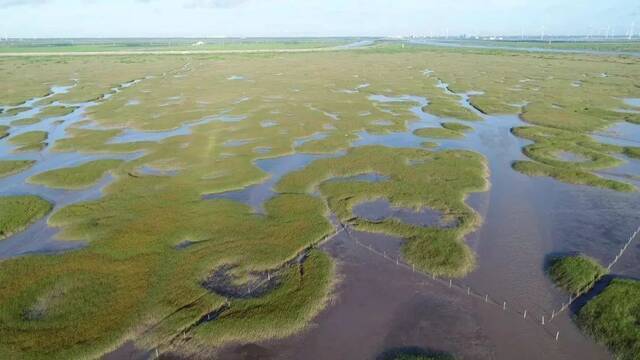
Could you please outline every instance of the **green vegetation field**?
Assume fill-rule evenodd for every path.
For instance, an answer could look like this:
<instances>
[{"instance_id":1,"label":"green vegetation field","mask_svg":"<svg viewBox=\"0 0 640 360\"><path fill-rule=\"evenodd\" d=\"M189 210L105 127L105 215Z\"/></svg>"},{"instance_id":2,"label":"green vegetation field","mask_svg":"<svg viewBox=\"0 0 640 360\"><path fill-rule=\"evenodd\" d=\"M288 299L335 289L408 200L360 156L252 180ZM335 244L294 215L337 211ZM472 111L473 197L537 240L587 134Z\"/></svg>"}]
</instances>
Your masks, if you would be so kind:
<instances>
[{"instance_id":1,"label":"green vegetation field","mask_svg":"<svg viewBox=\"0 0 640 360\"><path fill-rule=\"evenodd\" d=\"M120 160L97 160L74 167L52 170L35 175L27 180L29 182L35 184L45 185L52 188L73 189L79 189L87 187L98 182L106 172L116 168L123 162Z\"/></svg>"},{"instance_id":2,"label":"green vegetation field","mask_svg":"<svg viewBox=\"0 0 640 360\"><path fill-rule=\"evenodd\" d=\"M607 273L606 269L601 266L596 260L582 255L568 256L555 259L548 270L550 276L556 285L568 291L573 294L580 294L590 289L601 277Z\"/></svg>"},{"instance_id":3,"label":"green vegetation field","mask_svg":"<svg viewBox=\"0 0 640 360\"><path fill-rule=\"evenodd\" d=\"M94 52L143 52L166 51L207 51L230 50L260 50L283 49L307 49L329 47L343 45L359 40L355 38L342 38L268 39L241 39L231 38L229 39L142 39L138 40L124 39L87 39L50 41L24 40L20 41L16 40L0 45L0 53L37 53L58 52L71 53Z\"/></svg>"},{"instance_id":4,"label":"green vegetation field","mask_svg":"<svg viewBox=\"0 0 640 360\"><path fill-rule=\"evenodd\" d=\"M634 280L614 279L603 292L587 303L580 311L578 315L578 322L583 329L613 350L617 358L624 360L636 360L640 351L640 281Z\"/></svg>"},{"instance_id":5,"label":"green vegetation field","mask_svg":"<svg viewBox=\"0 0 640 360\"><path fill-rule=\"evenodd\" d=\"M24 196L12 196L0 197L0 240L12 235L23 230L30 224L38 220L48 213L52 209L52 205L47 201L39 197L30 195Z\"/></svg>"},{"instance_id":6,"label":"green vegetation field","mask_svg":"<svg viewBox=\"0 0 640 360\"><path fill-rule=\"evenodd\" d=\"M463 276L473 269L476 257L463 238L483 220L464 201L467 194L489 189L487 159L469 150L442 150L434 145L454 136L461 142L475 130L445 119L482 120L459 103L460 97L437 88L439 78L455 92L484 91L483 95L472 96L472 104L486 114L519 114L528 125L513 129L513 134L531 142L522 150L529 160L513 166L522 172L616 190L633 191L633 186L620 180L604 179L596 171L622 164L621 156L636 150L597 143L587 135L621 121L640 124L640 115L613 111L626 105L619 99L635 96L640 78L640 61L627 58L493 53L489 51L440 51L382 43L372 48L341 52L148 56L0 57L0 104L23 107L26 100L50 94L50 85L78 85L41 101L40 105L60 103L68 106L49 110L45 117L63 115L86 101L97 101L82 118L51 125L49 120L12 123L10 109L0 115L3 149L0 175L18 174L44 158L86 157L90 160L58 162L55 167L29 175L28 182L68 191L81 191L100 180L108 172L113 179L100 198L59 207L48 219L49 226L59 228L58 239L85 242L87 247L54 255L36 254L0 260L0 358L55 359L98 357L131 340L143 348L199 355L233 341L256 341L287 336L305 328L330 300L337 276L332 259L315 247L334 233L330 215L360 230L388 233L404 239L403 257L420 268L439 275ZM287 174L274 185L275 195L264 202L264 213L258 213L248 204L226 199L204 200L203 195L241 189L264 182L271 176L256 165L258 161L299 153L325 156ZM456 225L452 227L417 227L391 219L375 222L353 216L352 208L362 201L384 198L397 207L436 209ZM364 132L378 136L410 131L417 121L415 101L378 102L371 95L395 97L414 95L429 99L422 111L444 118L432 127L415 130L426 142L419 147L352 146ZM229 269L225 276L232 285L244 288L272 273L273 281L261 296L226 296L202 285L218 269ZM385 182L332 182L331 178L374 173L389 177ZM18 231L38 217L17 221L10 215L6 234ZM563 152L586 158L583 162L567 161L558 156ZM144 173L144 167L168 171L168 175ZM114 141L129 132L138 133L127 141ZM305 262L293 261L306 253ZM17 155L33 160L16 160Z\"/></svg>"}]
</instances>

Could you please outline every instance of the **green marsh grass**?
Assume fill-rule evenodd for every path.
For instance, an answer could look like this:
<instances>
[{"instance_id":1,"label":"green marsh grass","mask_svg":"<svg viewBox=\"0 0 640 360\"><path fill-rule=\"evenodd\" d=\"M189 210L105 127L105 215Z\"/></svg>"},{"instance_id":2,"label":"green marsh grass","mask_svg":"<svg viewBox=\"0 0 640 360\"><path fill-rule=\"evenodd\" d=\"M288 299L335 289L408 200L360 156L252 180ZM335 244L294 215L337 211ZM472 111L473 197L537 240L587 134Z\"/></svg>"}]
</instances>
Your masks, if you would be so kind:
<instances>
[{"instance_id":1,"label":"green marsh grass","mask_svg":"<svg viewBox=\"0 0 640 360\"><path fill-rule=\"evenodd\" d=\"M554 259L548 270L548 274L556 285L573 294L583 293L591 288L601 277L607 273L606 269L599 264L596 260L582 255L560 257L562 258Z\"/></svg>"},{"instance_id":2,"label":"green marsh grass","mask_svg":"<svg viewBox=\"0 0 640 360\"><path fill-rule=\"evenodd\" d=\"M22 112L30 110L32 108L26 107L17 107L9 109L1 113L0 117L10 116L14 116Z\"/></svg>"},{"instance_id":3,"label":"green marsh grass","mask_svg":"<svg viewBox=\"0 0 640 360\"><path fill-rule=\"evenodd\" d=\"M603 178L586 171L568 168L555 167L531 161L515 161L511 166L516 170L524 174L532 176L548 176L567 183L592 186L623 192L632 192L637 190L633 185L624 182Z\"/></svg>"},{"instance_id":4,"label":"green marsh grass","mask_svg":"<svg viewBox=\"0 0 640 360\"><path fill-rule=\"evenodd\" d=\"M32 160L0 160L0 178L15 174L27 169L33 165L36 162Z\"/></svg>"},{"instance_id":5,"label":"green marsh grass","mask_svg":"<svg viewBox=\"0 0 640 360\"><path fill-rule=\"evenodd\" d=\"M58 117L64 116L72 113L76 109L75 107L57 106L47 106L49 107L45 107L42 111L37 114L37 116L41 118Z\"/></svg>"},{"instance_id":6,"label":"green marsh grass","mask_svg":"<svg viewBox=\"0 0 640 360\"><path fill-rule=\"evenodd\" d=\"M25 229L27 226L45 216L52 208L52 204L45 200L37 196L31 195L21 195L19 196L8 196L0 197L0 240L10 236Z\"/></svg>"},{"instance_id":7,"label":"green marsh grass","mask_svg":"<svg viewBox=\"0 0 640 360\"><path fill-rule=\"evenodd\" d=\"M43 185L53 188L68 189L81 189L86 188L98 182L103 177L105 173L116 168L124 162L121 160L96 160L74 167L57 169L37 174L27 179L27 182L34 184Z\"/></svg>"},{"instance_id":8,"label":"green marsh grass","mask_svg":"<svg viewBox=\"0 0 640 360\"><path fill-rule=\"evenodd\" d=\"M444 128L452 131L461 132L465 132L473 130L474 129L470 126L464 124L453 122L444 122L440 125Z\"/></svg>"},{"instance_id":9,"label":"green marsh grass","mask_svg":"<svg viewBox=\"0 0 640 360\"><path fill-rule=\"evenodd\" d=\"M15 120L11 122L11 126L19 126L32 125L40 122L41 120L40 118L34 117L30 117L32 118L27 118Z\"/></svg>"},{"instance_id":10,"label":"green marsh grass","mask_svg":"<svg viewBox=\"0 0 640 360\"><path fill-rule=\"evenodd\" d=\"M628 156L632 158L640 158L640 147L625 147L623 153Z\"/></svg>"},{"instance_id":11,"label":"green marsh grass","mask_svg":"<svg viewBox=\"0 0 640 360\"><path fill-rule=\"evenodd\" d=\"M639 319L640 303L640 281L628 279L614 279L605 290L587 303L578 313L577 321L581 328L600 342L608 346L618 359L625 360L637 360L640 353L640 323Z\"/></svg>"},{"instance_id":12,"label":"green marsh grass","mask_svg":"<svg viewBox=\"0 0 640 360\"><path fill-rule=\"evenodd\" d=\"M441 139L455 139L465 137L461 132L445 128L435 128L429 127L427 128L421 128L414 131L415 135L428 138Z\"/></svg>"},{"instance_id":13,"label":"green marsh grass","mask_svg":"<svg viewBox=\"0 0 640 360\"><path fill-rule=\"evenodd\" d=\"M248 342L253 342L289 336L303 329L308 322L324 308L333 288L335 271L333 263L325 253L314 250L302 264L293 266L285 270L281 277L281 284L268 294L259 298L234 300L228 309L222 312L217 320L199 326L195 332L196 340L210 346L239 341Z\"/></svg>"},{"instance_id":14,"label":"green marsh grass","mask_svg":"<svg viewBox=\"0 0 640 360\"><path fill-rule=\"evenodd\" d=\"M394 149L381 146L369 146L352 149L343 157L318 160L304 169L285 176L277 186L275 190L286 193L310 192L317 187L327 199L330 209L344 222L349 222L360 230L386 233L404 238L403 253L409 262L424 270L439 275L462 276L473 268L474 256L463 240L464 235L473 230L480 222L478 215L463 202L468 193L488 188L486 163L481 155L466 151L448 151L434 152L418 149ZM359 203L379 198L386 198L395 206L417 209L427 207L440 211L450 219L455 219L459 225L455 228L427 228L406 224L393 220L373 222L353 217L352 208ZM357 175L372 172L387 176L389 180L375 183L361 182L326 182L332 178Z\"/></svg>"},{"instance_id":15,"label":"green marsh grass","mask_svg":"<svg viewBox=\"0 0 640 360\"><path fill-rule=\"evenodd\" d=\"M19 152L28 151L38 151L42 149L46 145L45 142L48 136L48 133L44 131L29 131L9 138L9 142L18 147L14 150Z\"/></svg>"},{"instance_id":16,"label":"green marsh grass","mask_svg":"<svg viewBox=\"0 0 640 360\"><path fill-rule=\"evenodd\" d=\"M624 182L603 178L593 173L593 171L614 167L623 162L610 154L633 152L633 148L625 148L618 146L598 143L586 134L567 130L538 126L525 126L513 128L511 132L517 136L535 142L523 148L523 153L534 161L515 161L512 168L528 175L541 176L549 176L565 182L601 187L619 191L635 191L635 186ZM580 157L580 161L572 161L559 158L558 154L564 152Z\"/></svg>"}]
</instances>

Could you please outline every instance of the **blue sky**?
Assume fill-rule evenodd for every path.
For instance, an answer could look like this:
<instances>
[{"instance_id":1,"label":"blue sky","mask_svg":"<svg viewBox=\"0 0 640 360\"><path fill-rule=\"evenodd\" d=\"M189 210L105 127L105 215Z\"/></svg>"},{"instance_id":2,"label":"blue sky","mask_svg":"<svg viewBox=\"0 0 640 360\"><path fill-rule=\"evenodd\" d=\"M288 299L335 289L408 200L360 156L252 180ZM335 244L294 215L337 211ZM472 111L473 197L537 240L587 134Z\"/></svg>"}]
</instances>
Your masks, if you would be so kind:
<instances>
[{"instance_id":1,"label":"blue sky","mask_svg":"<svg viewBox=\"0 0 640 360\"><path fill-rule=\"evenodd\" d=\"M628 32L632 22L636 22L635 33L640 32L640 0L454 0L259 0L0 0L0 35L14 37L164 37L175 36L198 37L239 36L345 36L443 35L448 31L449 35L463 34L497 35L506 34L540 34L543 26L547 34L565 35L569 34L604 33L608 27L618 36Z\"/></svg>"}]
</instances>

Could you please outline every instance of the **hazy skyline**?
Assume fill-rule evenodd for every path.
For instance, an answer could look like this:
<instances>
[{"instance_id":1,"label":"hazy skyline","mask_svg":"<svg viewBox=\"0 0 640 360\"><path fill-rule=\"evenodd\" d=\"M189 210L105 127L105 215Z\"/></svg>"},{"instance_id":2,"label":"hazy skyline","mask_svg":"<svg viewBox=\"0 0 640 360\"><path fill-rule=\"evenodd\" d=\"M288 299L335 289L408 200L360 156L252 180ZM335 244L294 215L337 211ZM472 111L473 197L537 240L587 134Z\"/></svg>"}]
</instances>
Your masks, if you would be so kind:
<instances>
[{"instance_id":1,"label":"hazy skyline","mask_svg":"<svg viewBox=\"0 0 640 360\"><path fill-rule=\"evenodd\" d=\"M636 0L623 0L606 2L590 0L563 2L547 0L492 0L486 1L460 0L444 5L442 1L421 0L369 1L306 0L302 1L275 0L0 0L1 36L18 37L206 37L241 36L373 36L469 34L476 35L518 35L522 33L536 35L542 33L560 35L601 34L627 35L635 21L634 35L640 31L640 2Z\"/></svg>"}]
</instances>

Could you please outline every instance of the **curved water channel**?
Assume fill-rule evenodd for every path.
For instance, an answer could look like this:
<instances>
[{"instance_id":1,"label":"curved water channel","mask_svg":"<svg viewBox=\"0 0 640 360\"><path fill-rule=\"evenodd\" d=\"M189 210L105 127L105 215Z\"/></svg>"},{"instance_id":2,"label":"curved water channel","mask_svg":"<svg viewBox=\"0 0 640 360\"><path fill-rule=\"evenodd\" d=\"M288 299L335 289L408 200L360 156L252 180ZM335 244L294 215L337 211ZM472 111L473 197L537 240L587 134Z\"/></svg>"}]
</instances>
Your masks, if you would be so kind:
<instances>
[{"instance_id":1,"label":"curved water channel","mask_svg":"<svg viewBox=\"0 0 640 360\"><path fill-rule=\"evenodd\" d=\"M244 358L371 359L392 348L417 347L449 352L468 359L605 359L611 357L603 346L597 345L579 331L566 311L545 328L460 294L384 260L354 244L344 232L322 246L337 261L341 279L337 287L336 300L319 315L308 330L284 340L228 346L221 353L222 358ZM539 315L565 301L565 294L555 288L544 274L545 265L552 254L581 251L607 264L640 222L640 195L561 183L545 177L528 177L511 169L511 162L524 158L520 150L527 142L511 135L510 128L524 124L517 115L487 116L473 107L470 100L477 92L454 94L441 82L442 91L460 96L460 104L481 117L483 121L464 123L474 128L462 140L436 140L439 149L468 149L482 153L489 162L491 187L488 192L472 194L466 201L483 217L483 225L466 239L477 255L477 268L464 280L479 291ZM99 197L112 178L106 175L95 187L81 191L55 190L25 183L25 179L34 174L51 169L75 165L103 157L132 159L142 154L112 155L90 155L50 152L51 145L39 153L12 154L6 138L0 141L1 159L37 159L33 167L21 173L0 179L0 195L37 194L55 203L56 207ZM327 155L296 154L256 161L256 165L270 175L267 181L237 191L206 195L205 199L229 199L246 203L259 213L264 212L263 203L274 195L273 186L283 176ZM421 111L429 100L412 95L396 96L372 95L369 99L374 103L393 101L411 102L416 105L412 110L418 120L409 124L407 132L376 134L361 131L352 146L376 144L395 147L420 147L427 139L413 135L413 130L424 127L439 127L443 119ZM23 232L0 242L0 259L33 252L62 251L84 245L55 240L56 230L48 227L44 218ZM135 81L121 85L97 101L71 105L77 107L70 115L45 119L37 124L12 128L12 135L32 130L48 130L50 144L63 137L68 126L83 119L86 108L107 99L122 88L134 85ZM162 133L126 131L112 142L155 140L188 133L191 126L209 121L242 121L238 118L226 119L221 114ZM383 201L362 214L396 217L420 224L432 224L437 215L394 209ZM615 274L640 277L640 248L634 243L613 270ZM401 241L390 236L353 232L359 240L392 255L397 255ZM603 172L603 176L632 178L640 175L638 160L624 159L628 162L618 168ZM30 100L26 105L36 105L35 110L0 119L1 124L36 115L40 101L61 92L68 91L70 87L54 87L50 96ZM605 136L610 141L640 141L638 126L625 124L620 130L628 140ZM353 178L337 179L332 181L386 181L378 174L364 174ZM295 147L325 135L320 133L296 141ZM554 340L555 331L561 331L560 342Z\"/></svg>"}]
</instances>

